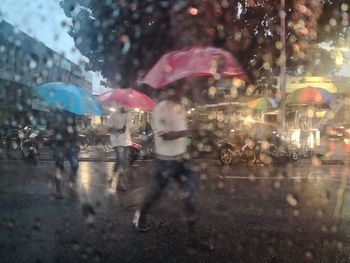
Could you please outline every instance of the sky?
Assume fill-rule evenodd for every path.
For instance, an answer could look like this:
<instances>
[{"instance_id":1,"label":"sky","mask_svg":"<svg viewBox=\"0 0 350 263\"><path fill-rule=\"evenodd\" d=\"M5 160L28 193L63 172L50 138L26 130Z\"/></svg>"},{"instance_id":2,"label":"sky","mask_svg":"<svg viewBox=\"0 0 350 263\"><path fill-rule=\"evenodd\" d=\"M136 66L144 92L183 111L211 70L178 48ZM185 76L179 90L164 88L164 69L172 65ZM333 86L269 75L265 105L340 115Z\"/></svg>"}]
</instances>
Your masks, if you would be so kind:
<instances>
[{"instance_id":1,"label":"sky","mask_svg":"<svg viewBox=\"0 0 350 263\"><path fill-rule=\"evenodd\" d=\"M68 27L62 25L71 23L70 19L66 17L59 5L60 0L0 0L0 17L24 32L42 42L47 46L59 53L63 53L67 58L75 63L78 63L82 61L88 61L88 59L82 56L78 50L75 47L73 39L67 34ZM102 78L99 73L93 73L93 94L98 94L104 91L104 88L99 85L99 83Z\"/></svg>"}]
</instances>

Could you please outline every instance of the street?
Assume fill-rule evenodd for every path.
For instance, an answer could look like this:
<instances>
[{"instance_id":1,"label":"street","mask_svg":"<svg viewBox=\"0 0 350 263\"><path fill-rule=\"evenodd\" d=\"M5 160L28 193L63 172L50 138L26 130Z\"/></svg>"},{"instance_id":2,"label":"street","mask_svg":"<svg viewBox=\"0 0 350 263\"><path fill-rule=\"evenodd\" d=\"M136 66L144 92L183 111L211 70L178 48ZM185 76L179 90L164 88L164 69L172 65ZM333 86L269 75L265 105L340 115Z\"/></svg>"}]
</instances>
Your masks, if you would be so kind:
<instances>
[{"instance_id":1,"label":"street","mask_svg":"<svg viewBox=\"0 0 350 263\"><path fill-rule=\"evenodd\" d=\"M36 166L26 164L22 161L0 161L0 254L1 262L349 262L350 258L349 197L348 167L341 165L312 166L308 164L274 168L270 167L237 165L230 167L223 167L203 161L193 161L196 172L198 209L198 225L201 237L210 239L215 245L214 252L205 252L188 248L187 229L183 219L181 196L175 182L171 183L162 201L150 212L149 221L150 233L137 233L132 226L133 215L144 194L151 175L152 161L137 162L133 167L128 181L129 191L125 193L116 193L114 187L109 184L113 162L81 162L78 179L79 200L68 196L63 200L56 200L52 195L54 191L51 174L54 164L50 161L42 161Z\"/></svg>"}]
</instances>

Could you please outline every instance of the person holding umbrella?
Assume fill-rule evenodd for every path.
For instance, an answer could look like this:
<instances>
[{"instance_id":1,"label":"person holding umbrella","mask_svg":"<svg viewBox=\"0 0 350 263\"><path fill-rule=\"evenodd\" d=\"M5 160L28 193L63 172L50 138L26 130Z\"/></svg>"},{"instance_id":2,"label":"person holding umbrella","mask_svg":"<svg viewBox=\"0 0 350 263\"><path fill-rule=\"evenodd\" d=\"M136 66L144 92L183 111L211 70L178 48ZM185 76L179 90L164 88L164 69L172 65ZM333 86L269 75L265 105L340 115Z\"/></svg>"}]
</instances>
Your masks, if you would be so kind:
<instances>
[{"instance_id":1,"label":"person holding umbrella","mask_svg":"<svg viewBox=\"0 0 350 263\"><path fill-rule=\"evenodd\" d=\"M76 121L76 115L90 115L101 116L102 114L99 103L81 88L70 83L58 82L53 82L49 83L46 83L34 88L34 92L51 108L47 125L49 132L50 130L54 137L53 146L53 157L55 161L55 165L54 176L56 188L56 198L61 199L63 198L61 186L61 181L64 169L64 162L66 158L69 161L71 166L70 185L69 183L70 192L73 197L77 196L75 189L75 184L77 173L79 167L78 156L78 133Z\"/></svg>"},{"instance_id":2,"label":"person holding umbrella","mask_svg":"<svg viewBox=\"0 0 350 263\"><path fill-rule=\"evenodd\" d=\"M110 141L113 148L115 149L117 162L115 163L113 171L114 173L114 177L116 180L116 190L127 191L127 187L125 183L125 176L127 172L129 165L129 155L130 147L132 143L130 131L131 117L126 107L116 106L112 109L114 110L107 120L108 131L110 134Z\"/></svg>"},{"instance_id":3,"label":"person holding umbrella","mask_svg":"<svg viewBox=\"0 0 350 263\"><path fill-rule=\"evenodd\" d=\"M146 232L146 215L149 210L161 196L171 177L178 182L185 192L185 209L189 230L189 235L192 245L199 247L205 250L213 250L213 245L198 239L195 229L195 197L194 199L195 185L192 176L192 171L187 152L187 137L190 133L187 126L186 113L180 103L182 89L169 89L168 86L166 91L161 93L161 99L153 113L152 124L155 137L155 148L156 158L154 179L154 183L148 194L145 198L139 210L135 212L133 223L137 230L141 232ZM198 46L194 46L177 50L164 54L139 83L146 84L156 90L162 89L166 86L176 81L179 86L179 80L192 76L227 77L234 77L244 80L248 79L247 75L231 54L225 50L213 47Z\"/></svg>"},{"instance_id":4,"label":"person holding umbrella","mask_svg":"<svg viewBox=\"0 0 350 263\"><path fill-rule=\"evenodd\" d=\"M152 119L152 125L155 136L155 150L156 158L155 162L154 181L139 210L135 212L133 223L137 230L141 232L147 232L146 223L146 216L148 212L161 197L170 179L174 179L178 183L185 193L184 196L184 208L187 220L189 231L189 237L192 245L196 247L200 247L205 250L212 250L213 246L207 242L202 241L198 239L195 229L196 218L195 217L195 208L196 204L195 197L195 191L196 187L193 177L191 165L187 151L187 136L191 133L188 128L186 117L186 112L180 103L181 96L176 93L174 89L168 89L161 92L160 101L153 112Z\"/></svg>"},{"instance_id":5,"label":"person holding umbrella","mask_svg":"<svg viewBox=\"0 0 350 263\"><path fill-rule=\"evenodd\" d=\"M98 99L102 103L110 106L113 111L107 121L108 130L111 135L110 139L112 145L115 149L116 152L117 162L114 167L115 178L117 179L117 190L127 191L127 188L124 182L127 171L130 164L129 156L130 148L132 142L130 133L131 117L127 110L128 109L132 109L153 110L155 106L151 98L150 98L144 94L130 88L118 88L106 92L100 95Z\"/></svg>"}]
</instances>

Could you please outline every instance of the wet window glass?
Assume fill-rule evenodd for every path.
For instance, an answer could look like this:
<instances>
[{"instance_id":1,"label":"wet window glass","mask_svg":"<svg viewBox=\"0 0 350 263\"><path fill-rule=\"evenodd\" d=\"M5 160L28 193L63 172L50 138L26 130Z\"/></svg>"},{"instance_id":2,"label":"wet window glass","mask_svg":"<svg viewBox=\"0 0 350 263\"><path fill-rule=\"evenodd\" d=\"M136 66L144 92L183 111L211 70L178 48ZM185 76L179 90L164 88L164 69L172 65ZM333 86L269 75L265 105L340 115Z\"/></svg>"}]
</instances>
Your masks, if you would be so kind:
<instances>
[{"instance_id":1,"label":"wet window glass","mask_svg":"<svg viewBox=\"0 0 350 263\"><path fill-rule=\"evenodd\" d=\"M349 262L348 217L348 186L350 147L350 33L349 29L350 1L346 0L235 0L53 0L21 1L1 0L0 7L0 253L1 262L341 262Z\"/></svg>"}]
</instances>

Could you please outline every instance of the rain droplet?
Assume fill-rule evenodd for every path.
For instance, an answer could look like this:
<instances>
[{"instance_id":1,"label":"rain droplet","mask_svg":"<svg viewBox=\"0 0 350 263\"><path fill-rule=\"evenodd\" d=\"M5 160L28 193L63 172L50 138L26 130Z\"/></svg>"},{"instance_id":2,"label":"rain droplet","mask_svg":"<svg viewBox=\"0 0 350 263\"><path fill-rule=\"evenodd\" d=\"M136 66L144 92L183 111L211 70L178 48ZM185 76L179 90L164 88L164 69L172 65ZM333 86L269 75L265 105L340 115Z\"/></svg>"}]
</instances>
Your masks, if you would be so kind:
<instances>
[{"instance_id":1,"label":"rain droplet","mask_svg":"<svg viewBox=\"0 0 350 263\"><path fill-rule=\"evenodd\" d=\"M295 207L298 203L298 202L295 197L291 194L287 194L286 199L287 203L292 206Z\"/></svg>"},{"instance_id":2,"label":"rain droplet","mask_svg":"<svg viewBox=\"0 0 350 263\"><path fill-rule=\"evenodd\" d=\"M281 183L277 181L275 182L274 183L274 187L276 188L280 188L281 184Z\"/></svg>"},{"instance_id":3,"label":"rain droplet","mask_svg":"<svg viewBox=\"0 0 350 263\"><path fill-rule=\"evenodd\" d=\"M313 255L312 252L308 251L306 251L305 254L305 259L308 260L312 260L313 259Z\"/></svg>"},{"instance_id":4,"label":"rain droplet","mask_svg":"<svg viewBox=\"0 0 350 263\"><path fill-rule=\"evenodd\" d=\"M88 224L94 224L95 220L95 213L94 209L91 204L85 203L82 207L82 211L84 218Z\"/></svg>"}]
</instances>

